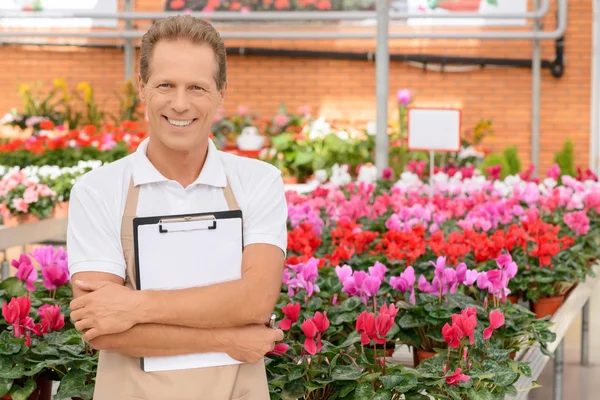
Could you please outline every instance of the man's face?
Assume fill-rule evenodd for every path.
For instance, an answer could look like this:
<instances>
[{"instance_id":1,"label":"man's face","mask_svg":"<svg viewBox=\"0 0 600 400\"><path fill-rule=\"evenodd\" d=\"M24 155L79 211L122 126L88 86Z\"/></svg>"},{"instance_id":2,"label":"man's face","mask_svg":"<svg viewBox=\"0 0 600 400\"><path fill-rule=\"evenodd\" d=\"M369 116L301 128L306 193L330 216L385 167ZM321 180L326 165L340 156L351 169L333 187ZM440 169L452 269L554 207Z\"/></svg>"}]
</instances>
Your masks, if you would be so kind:
<instances>
[{"instance_id":1,"label":"man's face","mask_svg":"<svg viewBox=\"0 0 600 400\"><path fill-rule=\"evenodd\" d=\"M219 91L214 78L217 66L213 50L208 45L200 45L184 40L179 41L159 41L154 48L150 64L150 75L146 84L139 82L141 98L146 104L151 136L168 148L178 151L187 151L191 148L196 148L208 138L215 113L222 103L225 90Z\"/></svg>"}]
</instances>

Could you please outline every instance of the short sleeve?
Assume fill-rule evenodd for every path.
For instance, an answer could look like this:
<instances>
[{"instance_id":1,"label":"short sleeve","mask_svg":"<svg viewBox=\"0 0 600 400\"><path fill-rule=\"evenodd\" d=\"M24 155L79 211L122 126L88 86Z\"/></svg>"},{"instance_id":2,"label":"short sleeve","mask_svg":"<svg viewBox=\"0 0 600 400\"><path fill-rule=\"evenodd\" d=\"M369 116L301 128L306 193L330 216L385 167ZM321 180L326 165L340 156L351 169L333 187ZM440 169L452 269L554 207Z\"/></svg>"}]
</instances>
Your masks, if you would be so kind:
<instances>
[{"instance_id":1,"label":"short sleeve","mask_svg":"<svg viewBox=\"0 0 600 400\"><path fill-rule=\"evenodd\" d=\"M103 199L94 189L77 182L73 187L70 197L68 217L67 241L69 272L71 277L77 272L102 272L117 275L125 279L126 269L120 238L120 226L116 225L116 219L113 214L117 211L111 211Z\"/></svg>"},{"instance_id":2,"label":"short sleeve","mask_svg":"<svg viewBox=\"0 0 600 400\"><path fill-rule=\"evenodd\" d=\"M285 195L285 189L280 171L276 170L270 170L260 184L254 187L247 201L247 206L243 216L244 220L244 246L260 243L275 245L283 250L285 256L287 247L287 226L288 210Z\"/></svg>"}]
</instances>

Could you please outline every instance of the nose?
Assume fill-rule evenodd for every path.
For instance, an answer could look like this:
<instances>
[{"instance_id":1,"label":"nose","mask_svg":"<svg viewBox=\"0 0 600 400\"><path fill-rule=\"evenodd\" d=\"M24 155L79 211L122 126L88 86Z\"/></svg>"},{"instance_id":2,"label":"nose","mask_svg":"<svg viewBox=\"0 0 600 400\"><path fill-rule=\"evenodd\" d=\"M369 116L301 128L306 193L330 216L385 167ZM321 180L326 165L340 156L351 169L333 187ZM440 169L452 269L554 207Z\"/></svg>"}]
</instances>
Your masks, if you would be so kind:
<instances>
[{"instance_id":1,"label":"nose","mask_svg":"<svg viewBox=\"0 0 600 400\"><path fill-rule=\"evenodd\" d=\"M174 97L171 101L170 105L173 110L178 113L183 113L189 109L189 101L187 95L187 93L185 89L182 88L175 91Z\"/></svg>"}]
</instances>

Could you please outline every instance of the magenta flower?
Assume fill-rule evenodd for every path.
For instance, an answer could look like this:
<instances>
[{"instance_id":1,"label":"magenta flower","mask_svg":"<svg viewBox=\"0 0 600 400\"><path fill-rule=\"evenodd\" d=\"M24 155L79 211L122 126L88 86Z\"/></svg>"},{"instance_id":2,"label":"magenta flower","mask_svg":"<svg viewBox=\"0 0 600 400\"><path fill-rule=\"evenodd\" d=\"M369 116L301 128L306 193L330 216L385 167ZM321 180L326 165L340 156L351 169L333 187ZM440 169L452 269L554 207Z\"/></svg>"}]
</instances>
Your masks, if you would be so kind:
<instances>
[{"instance_id":1,"label":"magenta flower","mask_svg":"<svg viewBox=\"0 0 600 400\"><path fill-rule=\"evenodd\" d=\"M371 297L375 296L378 292L380 288L382 281L378 278L374 276L368 276L364 281L362 287L363 292L365 296Z\"/></svg>"},{"instance_id":2,"label":"magenta flower","mask_svg":"<svg viewBox=\"0 0 600 400\"><path fill-rule=\"evenodd\" d=\"M398 103L404 106L406 106L410 103L411 97L410 91L407 89L402 89L397 92L397 97Z\"/></svg>"},{"instance_id":3,"label":"magenta flower","mask_svg":"<svg viewBox=\"0 0 600 400\"><path fill-rule=\"evenodd\" d=\"M376 262L374 266L369 267L369 272L370 276L375 277L380 281L380 283L384 281L386 272L387 272L387 268L382 264L380 262Z\"/></svg>"},{"instance_id":4,"label":"magenta flower","mask_svg":"<svg viewBox=\"0 0 600 400\"><path fill-rule=\"evenodd\" d=\"M403 293L404 293L409 289L411 290L410 303L415 304L416 303L414 289L415 278L414 269L411 265L398 277L390 277L390 285L395 289Z\"/></svg>"},{"instance_id":5,"label":"magenta flower","mask_svg":"<svg viewBox=\"0 0 600 400\"><path fill-rule=\"evenodd\" d=\"M548 170L547 175L547 176L555 180L557 182L560 176L561 172L561 170L560 168L556 163L552 165L552 167Z\"/></svg>"},{"instance_id":6,"label":"magenta flower","mask_svg":"<svg viewBox=\"0 0 600 400\"><path fill-rule=\"evenodd\" d=\"M46 267L42 267L42 274L44 278L43 285L48 290L55 290L59 287L63 285L68 281L69 275L67 271L60 265L56 263Z\"/></svg>"},{"instance_id":7,"label":"magenta flower","mask_svg":"<svg viewBox=\"0 0 600 400\"><path fill-rule=\"evenodd\" d=\"M284 272L284 282L288 287L288 295L293 296L301 290L306 290L309 297L314 293L320 292L319 288L315 283L318 276L318 268L319 260L315 258L311 258L308 262L288 266L295 273L293 277L290 273L286 274Z\"/></svg>"},{"instance_id":8,"label":"magenta flower","mask_svg":"<svg viewBox=\"0 0 600 400\"><path fill-rule=\"evenodd\" d=\"M36 269L32 263L29 257L25 254L21 254L19 260L12 260L11 264L18 270L15 276L26 284L26 289L29 291L34 291L35 289L34 283L35 283L38 277L38 273Z\"/></svg>"}]
</instances>

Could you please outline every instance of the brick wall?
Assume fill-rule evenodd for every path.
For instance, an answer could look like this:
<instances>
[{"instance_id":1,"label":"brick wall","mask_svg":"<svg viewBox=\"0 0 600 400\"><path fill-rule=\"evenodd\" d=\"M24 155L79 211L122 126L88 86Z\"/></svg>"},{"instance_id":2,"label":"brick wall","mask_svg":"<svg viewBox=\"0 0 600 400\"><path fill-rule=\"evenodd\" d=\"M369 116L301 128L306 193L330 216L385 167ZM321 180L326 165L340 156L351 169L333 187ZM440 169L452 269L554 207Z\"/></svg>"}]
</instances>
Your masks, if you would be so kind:
<instances>
[{"instance_id":1,"label":"brick wall","mask_svg":"<svg viewBox=\"0 0 600 400\"><path fill-rule=\"evenodd\" d=\"M266 116L275 113L280 103L285 102L292 109L308 103L314 112L333 119L345 119L359 123L375 119L375 65L368 61L305 59L231 55L229 59L229 90L226 107L230 112L241 103ZM493 121L496 137L488 143L495 151L516 144L525 167L530 163L531 101L531 70L527 68L477 68L468 72L443 72L427 71L399 62L392 62L390 66L390 94L389 99L390 119L396 116L395 95L397 89L410 88L417 105L460 106L463 110L465 128L473 127L481 118ZM554 78L548 70L542 70L540 156L542 171L551 165L553 155L568 137L575 142L577 165L587 166L589 145L592 3L586 0L570 0L568 26L565 45L566 69L563 78ZM19 83L39 80L48 85L53 77L64 77L73 85L80 81L89 81L97 90L98 100L105 101L108 109L114 110L118 103L113 94L123 80L124 68L121 48L96 48L13 46L0 46L0 85L3 89L0 99L0 113L20 104L17 90ZM527 41L432 40L413 39L390 41L390 52L450 55L531 58L532 44ZM370 40L354 41L341 40L317 41L252 41L226 40L228 46L244 46L352 51L375 51L375 42ZM137 0L135 6L138 11L161 11L160 2L153 0ZM553 42L542 42L542 58L554 58ZM554 7L543 22L545 30L554 29ZM138 26L145 27L144 20Z\"/></svg>"}]
</instances>

